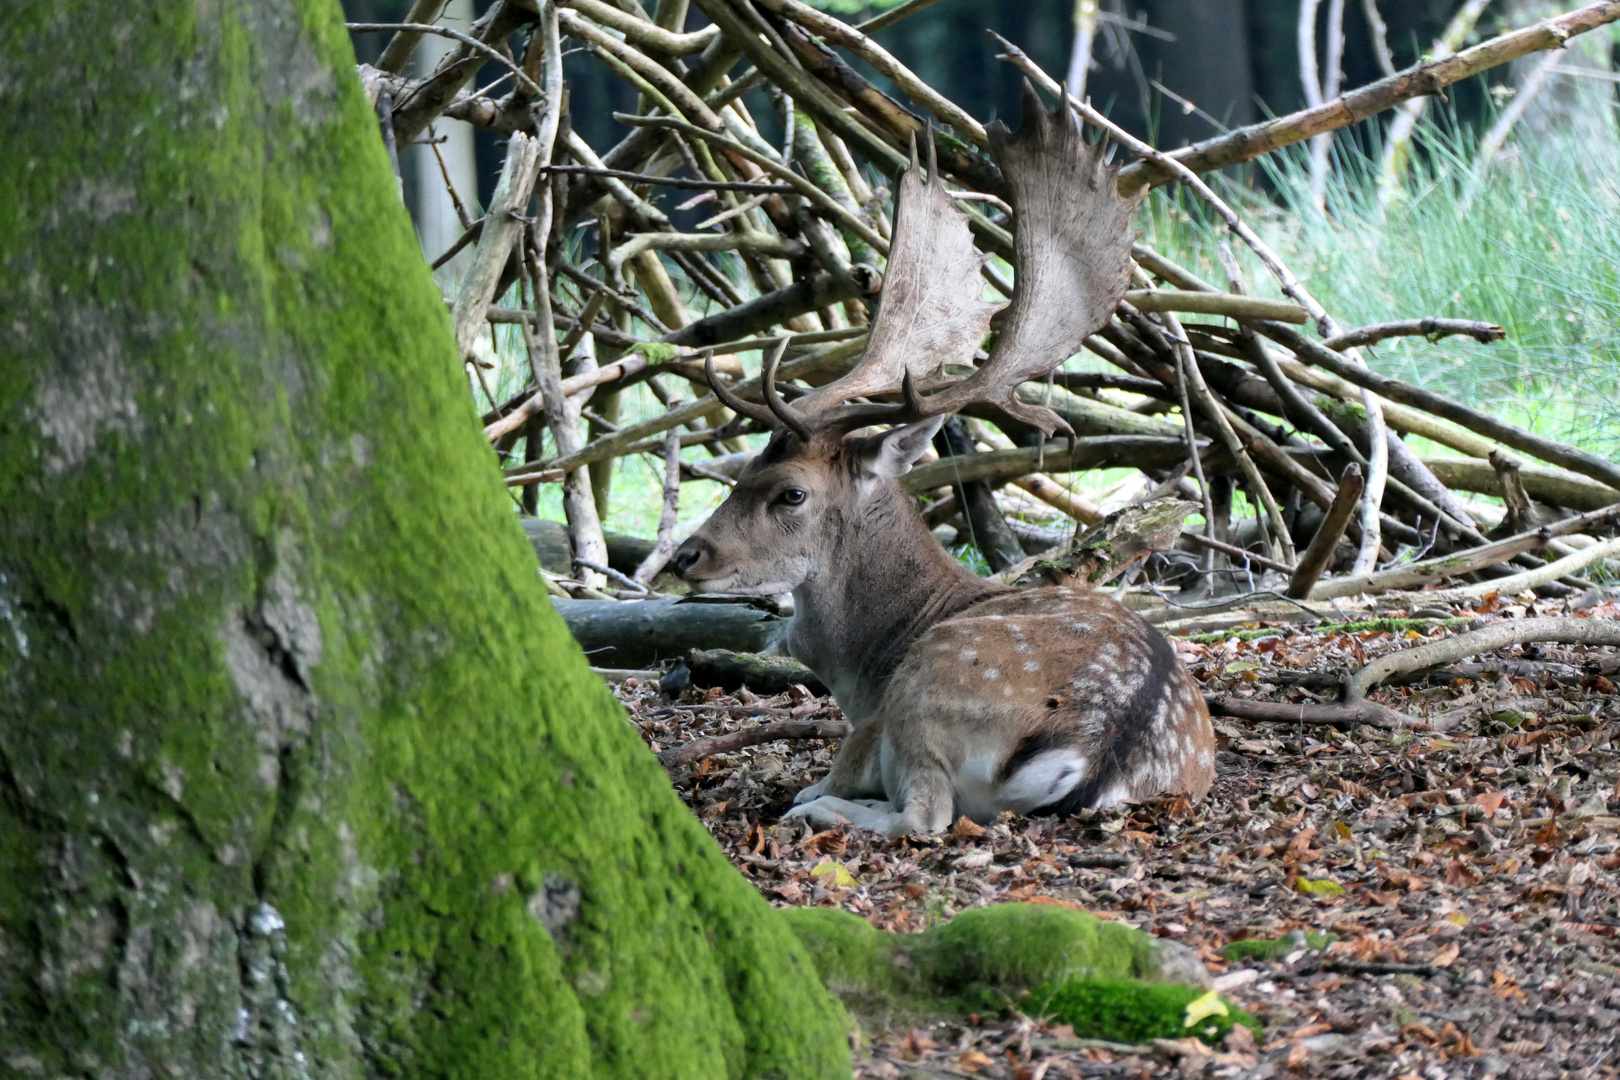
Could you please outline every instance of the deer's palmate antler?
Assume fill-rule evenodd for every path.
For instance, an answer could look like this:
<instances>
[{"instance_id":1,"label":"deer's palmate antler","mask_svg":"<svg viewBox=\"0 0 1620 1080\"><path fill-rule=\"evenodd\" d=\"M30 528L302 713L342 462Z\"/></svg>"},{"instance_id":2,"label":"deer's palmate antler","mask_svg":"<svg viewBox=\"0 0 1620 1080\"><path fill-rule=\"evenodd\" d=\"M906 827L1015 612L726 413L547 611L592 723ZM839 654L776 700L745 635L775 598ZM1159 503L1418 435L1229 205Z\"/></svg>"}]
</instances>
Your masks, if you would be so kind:
<instances>
[{"instance_id":1,"label":"deer's palmate antler","mask_svg":"<svg viewBox=\"0 0 1620 1080\"><path fill-rule=\"evenodd\" d=\"M745 470L727 501L678 550L671 565L700 589L749 594L793 593L796 612L787 640L790 651L822 677L855 727L825 779L802 790L791 813L824 824L844 822L894 835L940 831L961 813L983 822L1003 811L1062 813L1173 790L1201 798L1213 777L1213 734L1201 694L1167 642L1141 619L1089 586L1013 590L974 576L937 543L895 480L919 459L947 414L972 403L991 403L1049 433L1068 428L1054 412L1017 401L1016 388L1056 368L1109 318L1129 282L1130 222L1139 199L1120 196L1102 145L1088 146L1064 110L1049 115L1026 83L1023 121L1016 134L992 124L992 145L1011 191L1015 220L1016 292L989 358L969 376L924 396L918 388L928 371L973 358L998 307L983 297L982 258L930 155L927 179L915 157L900 181L895 235L878 316L862 359L849 374L788 404L776 392L774 374L781 347L765 362L765 405L736 400L710 375L723 402L775 428L771 442ZM900 391L904 403L856 402ZM875 435L856 431L875 424L896 425Z\"/></svg>"}]
</instances>

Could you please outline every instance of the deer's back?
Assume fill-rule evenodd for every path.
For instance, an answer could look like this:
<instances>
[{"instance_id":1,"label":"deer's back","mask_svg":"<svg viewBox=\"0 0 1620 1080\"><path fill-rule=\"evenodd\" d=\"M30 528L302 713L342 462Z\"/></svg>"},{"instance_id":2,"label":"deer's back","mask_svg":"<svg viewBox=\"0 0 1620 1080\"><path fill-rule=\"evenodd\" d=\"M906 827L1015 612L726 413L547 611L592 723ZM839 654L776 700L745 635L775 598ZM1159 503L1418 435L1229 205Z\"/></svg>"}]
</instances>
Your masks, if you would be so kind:
<instances>
[{"instance_id":1,"label":"deer's back","mask_svg":"<svg viewBox=\"0 0 1620 1080\"><path fill-rule=\"evenodd\" d=\"M961 784L979 784L1005 804L1010 791L1023 792L1012 800L1023 810L1044 808L1058 813L1176 790L1201 798L1213 780L1214 736L1201 693L1168 641L1140 617L1091 588L1052 587L1011 591L984 599L929 628L906 653L885 692L882 713L888 735L951 762ZM1041 760L1069 762L1067 777L1046 777L1055 766L1040 767ZM1053 784L1058 796L1044 801L1031 784ZM972 803L972 792L959 788L958 797Z\"/></svg>"}]
</instances>

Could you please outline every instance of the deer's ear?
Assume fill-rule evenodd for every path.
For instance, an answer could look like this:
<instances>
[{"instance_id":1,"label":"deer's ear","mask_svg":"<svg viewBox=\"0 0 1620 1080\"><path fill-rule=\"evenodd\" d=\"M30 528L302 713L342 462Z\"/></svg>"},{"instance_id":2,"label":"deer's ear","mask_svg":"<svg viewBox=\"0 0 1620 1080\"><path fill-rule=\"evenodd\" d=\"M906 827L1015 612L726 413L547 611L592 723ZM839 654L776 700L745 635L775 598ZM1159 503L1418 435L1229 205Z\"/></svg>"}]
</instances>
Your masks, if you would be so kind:
<instances>
[{"instance_id":1,"label":"deer's ear","mask_svg":"<svg viewBox=\"0 0 1620 1080\"><path fill-rule=\"evenodd\" d=\"M924 454L945 420L944 414L914 424L894 429L862 440L857 452L863 480L878 481L896 478L908 472Z\"/></svg>"}]
</instances>

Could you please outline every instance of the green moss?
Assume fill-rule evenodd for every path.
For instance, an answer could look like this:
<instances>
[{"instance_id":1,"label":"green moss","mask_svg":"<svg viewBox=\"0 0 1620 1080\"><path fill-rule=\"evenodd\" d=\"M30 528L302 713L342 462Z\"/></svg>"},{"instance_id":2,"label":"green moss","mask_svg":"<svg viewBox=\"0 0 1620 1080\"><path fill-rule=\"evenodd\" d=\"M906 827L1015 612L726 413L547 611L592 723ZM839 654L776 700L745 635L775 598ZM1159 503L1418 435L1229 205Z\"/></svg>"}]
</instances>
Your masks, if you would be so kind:
<instances>
[{"instance_id":1,"label":"green moss","mask_svg":"<svg viewBox=\"0 0 1620 1080\"><path fill-rule=\"evenodd\" d=\"M1248 960L1270 961L1283 958L1300 947L1290 936L1274 939L1248 939L1232 942L1222 948L1221 955L1230 962L1240 962ZM1323 949L1332 942L1338 940L1338 936L1332 933L1309 931L1305 934L1307 948L1315 950Z\"/></svg>"},{"instance_id":2,"label":"green moss","mask_svg":"<svg viewBox=\"0 0 1620 1080\"><path fill-rule=\"evenodd\" d=\"M1165 946L1138 930L1062 907L1012 903L971 910L917 935L880 932L852 913L831 909L787 909L780 916L806 946L826 987L865 1025L876 1028L906 1026L942 1016L1030 1008L1073 980L1139 986L1158 981L1168 967L1158 954ZM1204 990L1188 988L1195 999Z\"/></svg>"},{"instance_id":3,"label":"green moss","mask_svg":"<svg viewBox=\"0 0 1620 1080\"><path fill-rule=\"evenodd\" d=\"M1206 995L1202 989L1173 984L1145 984L1124 980L1076 979L1039 991L1035 996L1038 1013L1071 1025L1078 1036L1140 1045L1159 1038L1174 1039L1195 1035L1209 1044L1219 1043L1238 1023L1250 1028L1258 1036L1263 1032L1259 1021L1245 1011L1228 1004L1226 1015L1207 1016L1189 1027L1186 1023L1188 1005Z\"/></svg>"},{"instance_id":4,"label":"green moss","mask_svg":"<svg viewBox=\"0 0 1620 1080\"><path fill-rule=\"evenodd\" d=\"M0 277L19 284L0 330L0 749L8 779L0 788L0 1059L38 1062L43 1076L150 1069L197 1076L269 1075L303 1053L311 1075L837 1077L850 1071L841 1010L814 978L809 956L681 803L548 604L469 399L442 301L422 261L332 0L143 4L138 16L103 0L72 0L9 12L0 65L15 74L0 105ZM85 25L117 25L105 40L81 32Z\"/></svg>"}]
</instances>

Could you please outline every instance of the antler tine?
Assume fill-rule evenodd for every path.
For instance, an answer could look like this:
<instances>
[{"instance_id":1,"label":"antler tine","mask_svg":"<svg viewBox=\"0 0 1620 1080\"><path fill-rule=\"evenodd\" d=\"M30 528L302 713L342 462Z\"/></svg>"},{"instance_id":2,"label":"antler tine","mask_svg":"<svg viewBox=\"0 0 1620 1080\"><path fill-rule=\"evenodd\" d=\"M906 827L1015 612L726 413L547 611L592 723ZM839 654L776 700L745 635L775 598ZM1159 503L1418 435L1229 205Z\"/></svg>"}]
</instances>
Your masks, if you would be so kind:
<instances>
[{"instance_id":1,"label":"antler tine","mask_svg":"<svg viewBox=\"0 0 1620 1080\"><path fill-rule=\"evenodd\" d=\"M714 368L713 349L705 350L704 370L707 382L718 400L729 409L738 414L753 419L770 427L775 427L775 416L769 408L742 400L732 393L719 378Z\"/></svg>"},{"instance_id":2,"label":"antler tine","mask_svg":"<svg viewBox=\"0 0 1620 1080\"><path fill-rule=\"evenodd\" d=\"M925 131L928 168L928 178L931 183L942 186L942 179L938 168L937 151L931 119L926 123Z\"/></svg>"},{"instance_id":3,"label":"antler tine","mask_svg":"<svg viewBox=\"0 0 1620 1080\"><path fill-rule=\"evenodd\" d=\"M784 336L762 367L762 382L765 401L771 412L779 421L795 433L801 441L807 445L812 441L813 435L811 428L779 395L775 379L778 367L790 340L789 336Z\"/></svg>"},{"instance_id":4,"label":"antler tine","mask_svg":"<svg viewBox=\"0 0 1620 1080\"><path fill-rule=\"evenodd\" d=\"M930 397L925 403L931 412L954 411L975 402L992 403L1049 433L1065 429L1060 418L1049 409L1016 401L1019 384L1045 376L1075 352L1086 337L1105 323L1126 292L1130 272L1131 221L1141 196L1121 197L1116 180L1119 167L1106 163L1106 140L1090 146L1065 115L1050 115L1026 79L1020 127L1013 133L998 121L987 128L994 154L1006 178L1016 218L1015 255L1017 289L992 355L972 376Z\"/></svg>"}]
</instances>

